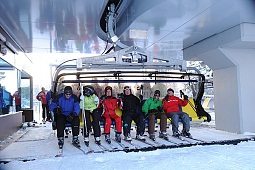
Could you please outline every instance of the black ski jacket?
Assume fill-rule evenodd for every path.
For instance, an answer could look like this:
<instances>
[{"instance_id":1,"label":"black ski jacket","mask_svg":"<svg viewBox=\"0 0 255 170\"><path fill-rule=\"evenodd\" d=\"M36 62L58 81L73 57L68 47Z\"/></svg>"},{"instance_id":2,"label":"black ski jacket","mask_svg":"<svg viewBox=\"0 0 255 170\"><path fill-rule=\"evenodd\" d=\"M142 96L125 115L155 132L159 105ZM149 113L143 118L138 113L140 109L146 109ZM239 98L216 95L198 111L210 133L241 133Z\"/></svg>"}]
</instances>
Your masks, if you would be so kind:
<instances>
[{"instance_id":1,"label":"black ski jacket","mask_svg":"<svg viewBox=\"0 0 255 170\"><path fill-rule=\"evenodd\" d=\"M122 99L123 103L122 111L123 109L123 114L134 113L140 112L139 111L140 107L140 102L139 98L135 96L132 94L128 95L124 95L123 100Z\"/></svg>"}]
</instances>

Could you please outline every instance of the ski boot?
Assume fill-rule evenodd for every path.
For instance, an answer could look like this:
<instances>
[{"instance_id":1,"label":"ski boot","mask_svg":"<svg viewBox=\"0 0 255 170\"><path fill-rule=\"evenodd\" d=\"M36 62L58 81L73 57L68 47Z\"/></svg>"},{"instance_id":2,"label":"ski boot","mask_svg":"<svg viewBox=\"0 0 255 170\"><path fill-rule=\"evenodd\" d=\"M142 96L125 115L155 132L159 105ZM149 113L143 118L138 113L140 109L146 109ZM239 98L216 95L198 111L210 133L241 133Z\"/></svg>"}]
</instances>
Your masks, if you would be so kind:
<instances>
[{"instance_id":1,"label":"ski boot","mask_svg":"<svg viewBox=\"0 0 255 170\"><path fill-rule=\"evenodd\" d=\"M89 146L89 137L84 137L84 142L86 146Z\"/></svg>"},{"instance_id":2,"label":"ski boot","mask_svg":"<svg viewBox=\"0 0 255 170\"><path fill-rule=\"evenodd\" d=\"M180 136L181 135L177 132L175 132L174 131L173 136L179 138Z\"/></svg>"},{"instance_id":3,"label":"ski boot","mask_svg":"<svg viewBox=\"0 0 255 170\"><path fill-rule=\"evenodd\" d=\"M125 140L131 142L132 140L131 136L132 135L128 134L126 135L125 136Z\"/></svg>"},{"instance_id":4,"label":"ski boot","mask_svg":"<svg viewBox=\"0 0 255 170\"><path fill-rule=\"evenodd\" d=\"M155 135L154 133L150 134L149 133L149 138L154 141L156 140Z\"/></svg>"},{"instance_id":5,"label":"ski boot","mask_svg":"<svg viewBox=\"0 0 255 170\"><path fill-rule=\"evenodd\" d=\"M101 142L100 137L95 137L95 143L99 145L101 145Z\"/></svg>"},{"instance_id":6,"label":"ski boot","mask_svg":"<svg viewBox=\"0 0 255 170\"><path fill-rule=\"evenodd\" d=\"M183 131L182 134L182 136L190 138L192 138L191 134L187 131Z\"/></svg>"},{"instance_id":7,"label":"ski boot","mask_svg":"<svg viewBox=\"0 0 255 170\"><path fill-rule=\"evenodd\" d=\"M121 137L119 133L116 133L115 136L115 140L119 143L121 143Z\"/></svg>"},{"instance_id":8,"label":"ski boot","mask_svg":"<svg viewBox=\"0 0 255 170\"><path fill-rule=\"evenodd\" d=\"M142 134L138 134L137 136L136 134L136 139L145 141L146 140L144 136Z\"/></svg>"},{"instance_id":9,"label":"ski boot","mask_svg":"<svg viewBox=\"0 0 255 170\"><path fill-rule=\"evenodd\" d=\"M111 143L110 134L105 134L105 140L109 145Z\"/></svg>"},{"instance_id":10,"label":"ski boot","mask_svg":"<svg viewBox=\"0 0 255 170\"><path fill-rule=\"evenodd\" d=\"M168 137L166 132L159 132L159 138L164 138L162 139L168 140Z\"/></svg>"},{"instance_id":11,"label":"ski boot","mask_svg":"<svg viewBox=\"0 0 255 170\"><path fill-rule=\"evenodd\" d=\"M79 136L73 136L72 144L76 147L80 148L80 143L78 137Z\"/></svg>"},{"instance_id":12,"label":"ski boot","mask_svg":"<svg viewBox=\"0 0 255 170\"><path fill-rule=\"evenodd\" d=\"M62 149L64 144L64 137L58 137L58 141L59 149Z\"/></svg>"}]
</instances>

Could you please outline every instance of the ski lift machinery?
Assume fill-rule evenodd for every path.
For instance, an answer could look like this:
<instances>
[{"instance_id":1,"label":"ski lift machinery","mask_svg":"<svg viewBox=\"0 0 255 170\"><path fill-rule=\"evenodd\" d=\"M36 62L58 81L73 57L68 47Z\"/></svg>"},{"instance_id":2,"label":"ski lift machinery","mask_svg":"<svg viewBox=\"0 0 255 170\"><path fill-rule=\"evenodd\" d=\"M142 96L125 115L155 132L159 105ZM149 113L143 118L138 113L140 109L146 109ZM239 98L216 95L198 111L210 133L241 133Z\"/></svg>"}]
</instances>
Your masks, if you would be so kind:
<instances>
[{"instance_id":1,"label":"ski lift machinery","mask_svg":"<svg viewBox=\"0 0 255 170\"><path fill-rule=\"evenodd\" d=\"M98 56L75 59L77 63L67 64L69 62L65 62L56 67L52 80L52 86L53 96L57 95L60 91L60 85L64 83L77 83L80 85L83 83L155 83L178 82L192 84L195 88L193 94L193 98L195 106L192 108L196 111L198 118L205 117L208 119L204 121L210 121L211 119L210 115L204 110L201 104L201 100L203 96L204 90L205 76L199 72L199 70L193 67L187 67L186 62L187 61L174 58L169 58L158 56L136 46L132 46L109 54ZM71 76L76 78L75 79L70 79Z\"/></svg>"}]
</instances>

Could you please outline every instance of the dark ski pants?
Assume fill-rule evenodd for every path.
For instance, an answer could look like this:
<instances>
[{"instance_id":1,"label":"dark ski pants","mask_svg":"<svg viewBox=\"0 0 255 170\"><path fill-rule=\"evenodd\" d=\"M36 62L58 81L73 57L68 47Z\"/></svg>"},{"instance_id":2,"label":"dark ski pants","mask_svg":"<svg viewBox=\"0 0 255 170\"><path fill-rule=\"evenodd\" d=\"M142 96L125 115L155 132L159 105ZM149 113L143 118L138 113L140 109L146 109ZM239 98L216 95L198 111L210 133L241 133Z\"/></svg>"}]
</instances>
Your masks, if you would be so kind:
<instances>
[{"instance_id":1,"label":"dark ski pants","mask_svg":"<svg viewBox=\"0 0 255 170\"><path fill-rule=\"evenodd\" d=\"M101 135L100 121L101 117L100 113L98 109L94 109L96 110L93 110L93 112L88 111L90 110L85 110L85 117L83 125L84 125L83 127L84 131L83 134L84 132L84 137L88 137L89 135L90 129L91 131L91 126L92 126L94 133L94 137L100 137ZM92 121L91 119L92 116Z\"/></svg>"},{"instance_id":2,"label":"dark ski pants","mask_svg":"<svg viewBox=\"0 0 255 170\"><path fill-rule=\"evenodd\" d=\"M161 119L162 123L162 132L166 132L167 118L171 118L172 130L173 134L174 133L178 132L179 122L179 116L182 120L183 126L183 130L185 131L189 131L190 129L190 122L189 115L187 113L183 112L171 112L167 114L163 114L164 116L163 115Z\"/></svg>"},{"instance_id":3,"label":"dark ski pants","mask_svg":"<svg viewBox=\"0 0 255 170\"><path fill-rule=\"evenodd\" d=\"M124 136L128 136L126 135L130 133L130 132L132 120L136 123L137 129L137 134L143 135L145 130L145 117L143 113L136 113L132 112L130 113L126 113L124 112L122 116L123 124L123 128Z\"/></svg>"},{"instance_id":4,"label":"dark ski pants","mask_svg":"<svg viewBox=\"0 0 255 170\"><path fill-rule=\"evenodd\" d=\"M17 112L21 110L21 105L15 105L16 112Z\"/></svg>"},{"instance_id":5,"label":"dark ski pants","mask_svg":"<svg viewBox=\"0 0 255 170\"><path fill-rule=\"evenodd\" d=\"M59 114L57 117L57 135L58 139L60 137L64 137L64 132L66 125L66 123L71 123L72 131L73 136L78 136L79 132L79 129L80 121L78 116L75 116L72 121L73 122L67 122L66 120L66 116L62 114Z\"/></svg>"},{"instance_id":6,"label":"dark ski pants","mask_svg":"<svg viewBox=\"0 0 255 170\"><path fill-rule=\"evenodd\" d=\"M42 117L44 121L47 116L47 120L50 120L51 119L51 115L49 109L49 105L47 104L42 104Z\"/></svg>"},{"instance_id":7,"label":"dark ski pants","mask_svg":"<svg viewBox=\"0 0 255 170\"><path fill-rule=\"evenodd\" d=\"M149 114L148 117L149 121L148 122L148 133L151 134L155 132L155 119L159 119L162 120L162 119L164 120L165 115L159 112L155 113L157 114ZM160 121L160 130L161 132L163 127L164 128L164 126L163 126L164 124L162 126L162 121Z\"/></svg>"}]
</instances>

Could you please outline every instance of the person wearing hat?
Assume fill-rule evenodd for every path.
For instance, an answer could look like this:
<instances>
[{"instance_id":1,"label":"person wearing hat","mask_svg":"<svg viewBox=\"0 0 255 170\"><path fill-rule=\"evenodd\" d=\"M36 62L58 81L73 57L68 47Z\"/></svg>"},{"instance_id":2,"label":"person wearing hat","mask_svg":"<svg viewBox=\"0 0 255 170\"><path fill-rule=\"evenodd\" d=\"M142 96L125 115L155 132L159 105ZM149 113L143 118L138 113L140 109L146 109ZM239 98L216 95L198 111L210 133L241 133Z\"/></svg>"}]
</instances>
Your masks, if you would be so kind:
<instances>
[{"instance_id":1,"label":"person wearing hat","mask_svg":"<svg viewBox=\"0 0 255 170\"><path fill-rule=\"evenodd\" d=\"M143 136L145 129L144 115L141 111L141 107L140 99L132 94L129 86L125 86L124 89L124 95L122 100L123 102L122 112L123 128L125 139L125 140L130 141L132 140L130 133L131 125L133 119L136 124L137 126L137 131L136 138L139 140L145 140L145 137Z\"/></svg>"},{"instance_id":2,"label":"person wearing hat","mask_svg":"<svg viewBox=\"0 0 255 170\"><path fill-rule=\"evenodd\" d=\"M80 143L78 138L80 121L78 115L80 112L79 100L76 95L72 95L72 87L67 85L64 89L64 93L60 94L55 98L53 100L50 105L50 110L56 115L57 120L54 120L53 125L55 122L56 130L57 128L58 145L61 150L64 144L64 133L66 122L71 123L72 127L72 131L73 137L72 144L77 147L80 147Z\"/></svg>"},{"instance_id":3,"label":"person wearing hat","mask_svg":"<svg viewBox=\"0 0 255 170\"><path fill-rule=\"evenodd\" d=\"M149 138L153 140L154 141L156 140L155 135L155 118L160 119L161 119L161 117L165 115L163 115L162 104L162 100L160 100L160 91L155 89L154 96L146 100L142 107L142 111L145 113L146 117L147 118L149 119L148 124L148 128ZM160 131L162 131L162 128L160 123Z\"/></svg>"},{"instance_id":4,"label":"person wearing hat","mask_svg":"<svg viewBox=\"0 0 255 170\"><path fill-rule=\"evenodd\" d=\"M182 106L186 106L188 103L188 96L186 95L184 95L184 100L183 100L176 96L174 96L174 90L170 88L167 90L167 94L165 97L162 101L163 102L163 106L162 107L165 113L163 117L163 119L161 119L162 123L162 130L159 137L163 138L168 139L166 132L166 130L167 118L171 118L172 128L173 135L174 137L178 137L181 135L188 137L191 137L191 134L189 133L190 127L190 122L189 115L186 113L181 111L180 108ZM182 134L179 133L178 127L179 117L181 118L183 123L183 127Z\"/></svg>"},{"instance_id":5,"label":"person wearing hat","mask_svg":"<svg viewBox=\"0 0 255 170\"><path fill-rule=\"evenodd\" d=\"M100 123L101 115L99 110L97 107L99 103L99 98L98 98L94 89L93 86L89 85L87 85L83 87L84 104L81 102L80 105L81 109L84 106L85 113L86 114L82 116L85 116L83 124L84 134L84 142L86 146L89 146L89 133L91 129L91 125L94 133L95 143L100 145L101 143L100 137L101 135ZM90 117L92 117L92 123Z\"/></svg>"},{"instance_id":6,"label":"person wearing hat","mask_svg":"<svg viewBox=\"0 0 255 170\"><path fill-rule=\"evenodd\" d=\"M105 94L100 98L100 102L98 108L103 108L103 112L102 116L104 120L105 119L104 129L105 137L106 142L110 144L111 143L110 134L110 130L112 122L112 119L114 119L116 124L116 127L115 140L120 143L121 141L122 126L122 121L120 116L116 114L116 110L117 108L121 109L122 105L121 103L122 103L121 99L117 99L117 98L112 96L112 88L111 86L107 86L106 88L105 86Z\"/></svg>"}]
</instances>

